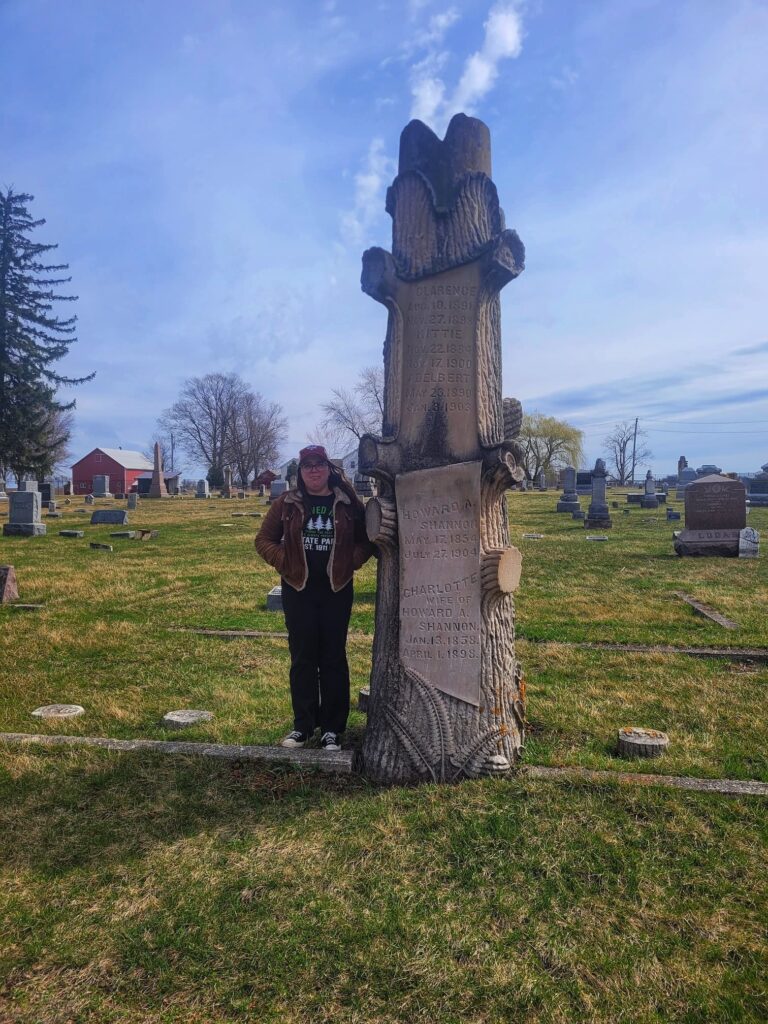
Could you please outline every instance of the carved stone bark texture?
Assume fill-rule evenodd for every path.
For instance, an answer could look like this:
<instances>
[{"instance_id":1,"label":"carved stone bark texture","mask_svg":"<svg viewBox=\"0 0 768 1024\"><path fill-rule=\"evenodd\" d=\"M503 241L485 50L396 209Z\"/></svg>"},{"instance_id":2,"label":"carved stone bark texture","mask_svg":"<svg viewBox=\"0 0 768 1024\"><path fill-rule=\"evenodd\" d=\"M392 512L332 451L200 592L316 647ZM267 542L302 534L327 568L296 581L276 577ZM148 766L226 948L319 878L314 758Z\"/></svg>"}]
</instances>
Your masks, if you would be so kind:
<instances>
[{"instance_id":1,"label":"carved stone bark texture","mask_svg":"<svg viewBox=\"0 0 768 1024\"><path fill-rule=\"evenodd\" d=\"M360 444L359 469L379 478L379 495L367 518L370 535L380 546L368 724L363 745L363 765L368 776L380 782L449 781L463 777L509 772L522 754L525 717L523 676L515 655L514 599L510 591L508 567L500 586L498 567L516 562L502 554L509 546L505 490L521 477L511 427L520 416L502 403L499 289L523 270L524 250L515 232L506 230L490 172L490 136L485 124L457 114L442 142L421 122L411 122L401 137L400 172L388 193L387 208L393 218L393 253L373 248L363 256L362 288L389 310L385 347L385 412L381 439L366 435ZM458 463L477 465L480 473L479 545L474 537L481 592L479 704L442 692L432 663L426 673L404 666L400 658L402 553L398 534L396 478ZM461 559L451 545L466 543L455 527L444 528L426 523L426 536L440 559L440 546L466 570L466 548ZM425 559L425 582L430 580L429 559Z\"/></svg>"}]
</instances>

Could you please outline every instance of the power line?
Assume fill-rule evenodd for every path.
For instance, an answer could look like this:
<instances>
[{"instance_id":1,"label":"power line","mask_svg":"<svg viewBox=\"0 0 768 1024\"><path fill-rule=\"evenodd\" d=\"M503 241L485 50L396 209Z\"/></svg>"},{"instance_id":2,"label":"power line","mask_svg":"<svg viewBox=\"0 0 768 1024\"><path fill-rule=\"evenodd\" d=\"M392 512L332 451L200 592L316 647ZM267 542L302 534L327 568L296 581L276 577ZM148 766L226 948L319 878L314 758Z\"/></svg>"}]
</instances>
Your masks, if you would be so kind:
<instances>
[{"instance_id":1,"label":"power line","mask_svg":"<svg viewBox=\"0 0 768 1024\"><path fill-rule=\"evenodd\" d=\"M758 431L724 431L718 430L708 431L697 427L690 430L674 430L652 427L647 428L647 433L660 433L683 434L689 435L691 434L729 436L760 436L764 434L768 435L768 430Z\"/></svg>"},{"instance_id":2,"label":"power line","mask_svg":"<svg viewBox=\"0 0 768 1024\"><path fill-rule=\"evenodd\" d=\"M768 420L729 421L711 420L696 420L692 419L678 420L674 420L656 417L650 417L646 416L642 418L646 421L666 423L693 424L701 424L708 425L718 423L725 425L756 425L768 423Z\"/></svg>"}]
</instances>

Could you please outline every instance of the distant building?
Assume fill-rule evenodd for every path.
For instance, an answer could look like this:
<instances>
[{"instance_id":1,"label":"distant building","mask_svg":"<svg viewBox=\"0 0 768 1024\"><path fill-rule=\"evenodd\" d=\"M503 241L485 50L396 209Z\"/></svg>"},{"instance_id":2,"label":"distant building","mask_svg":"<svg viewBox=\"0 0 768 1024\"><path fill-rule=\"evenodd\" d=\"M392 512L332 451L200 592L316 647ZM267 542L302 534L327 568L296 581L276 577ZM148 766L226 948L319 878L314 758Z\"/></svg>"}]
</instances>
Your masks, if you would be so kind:
<instances>
[{"instance_id":1,"label":"distant building","mask_svg":"<svg viewBox=\"0 0 768 1024\"><path fill-rule=\"evenodd\" d=\"M174 470L163 471L163 476L168 494L176 494L180 493L180 483L181 473ZM136 487L134 488L140 496L148 494L152 480L153 475L153 471L140 473L136 479Z\"/></svg>"},{"instance_id":2,"label":"distant building","mask_svg":"<svg viewBox=\"0 0 768 1024\"><path fill-rule=\"evenodd\" d=\"M73 494L80 495L93 493L93 476L104 475L109 476L109 489L111 493L128 493L140 476L148 472L151 478L152 462L139 452L121 449L102 448L98 447L72 465Z\"/></svg>"},{"instance_id":3,"label":"distant building","mask_svg":"<svg viewBox=\"0 0 768 1024\"><path fill-rule=\"evenodd\" d=\"M335 463L340 464L345 474L350 481L354 481L357 474L358 460L358 447L356 447L338 460L333 460Z\"/></svg>"},{"instance_id":4,"label":"distant building","mask_svg":"<svg viewBox=\"0 0 768 1024\"><path fill-rule=\"evenodd\" d=\"M269 487L273 480L278 479L279 475L271 470L267 469L254 478L252 486L255 488L262 486Z\"/></svg>"}]
</instances>

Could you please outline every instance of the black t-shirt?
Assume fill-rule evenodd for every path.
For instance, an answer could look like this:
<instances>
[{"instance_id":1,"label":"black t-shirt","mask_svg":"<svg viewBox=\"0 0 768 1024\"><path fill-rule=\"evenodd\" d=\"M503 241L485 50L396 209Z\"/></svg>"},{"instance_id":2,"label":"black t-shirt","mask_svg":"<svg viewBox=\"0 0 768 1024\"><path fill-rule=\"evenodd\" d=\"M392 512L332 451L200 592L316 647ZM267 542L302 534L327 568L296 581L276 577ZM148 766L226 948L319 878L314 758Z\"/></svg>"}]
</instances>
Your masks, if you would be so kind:
<instances>
[{"instance_id":1,"label":"black t-shirt","mask_svg":"<svg viewBox=\"0 0 768 1024\"><path fill-rule=\"evenodd\" d=\"M314 584L328 581L327 569L334 538L334 529L333 512L334 494L324 496L309 496L309 515L303 527L303 544L309 573L308 584Z\"/></svg>"}]
</instances>

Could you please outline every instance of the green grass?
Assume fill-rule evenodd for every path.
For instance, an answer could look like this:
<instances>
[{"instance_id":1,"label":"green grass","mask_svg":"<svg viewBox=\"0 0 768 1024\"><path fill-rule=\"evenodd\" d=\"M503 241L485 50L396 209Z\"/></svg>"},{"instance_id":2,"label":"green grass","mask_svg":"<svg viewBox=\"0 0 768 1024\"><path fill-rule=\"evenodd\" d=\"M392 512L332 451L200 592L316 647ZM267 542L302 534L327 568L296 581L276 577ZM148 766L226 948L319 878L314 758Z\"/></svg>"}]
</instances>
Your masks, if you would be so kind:
<instances>
[{"instance_id":1,"label":"green grass","mask_svg":"<svg viewBox=\"0 0 768 1024\"><path fill-rule=\"evenodd\" d=\"M763 800L520 779L379 792L358 778L330 779L295 771L92 750L15 748L0 748L0 1022L16 1022L421 1021L644 1022L764 1021L768 1016L765 967L768 916L768 807ZM113 554L88 550L88 540L107 540L111 528L86 526L85 541L61 539L56 531L89 521L71 505L43 539L0 538L0 562L16 565L22 601L44 603L44 611L24 615L0 606L0 730L177 739L158 725L163 712L178 707L207 707L215 720L184 732L184 739L271 743L291 725L285 640L270 638L225 640L171 630L175 626L283 630L282 618L264 607L277 576L257 559L251 542L259 520L230 516L259 503L185 501L142 503L129 525L161 530L154 542L113 541ZM671 525L640 510L617 512L607 544L586 543L584 525L554 513L555 493L510 495L511 538L524 552L523 581L517 595L518 648L528 683L528 762L627 770L613 754L617 727L630 724L666 729L673 740L669 754L641 769L687 775L768 779L768 669L713 659L582 650L565 641L631 642L707 646L768 646L766 557L756 561L679 559L672 556ZM358 577L350 647L354 692L368 681L376 569L370 565ZM697 617L671 591L686 590L741 623L733 634ZM55 701L84 704L84 717L54 724L30 718L34 706ZM753 510L749 521L768 537L768 510ZM349 740L358 741L366 718L354 709ZM522 532L544 532L544 540L522 540Z\"/></svg>"}]
</instances>

